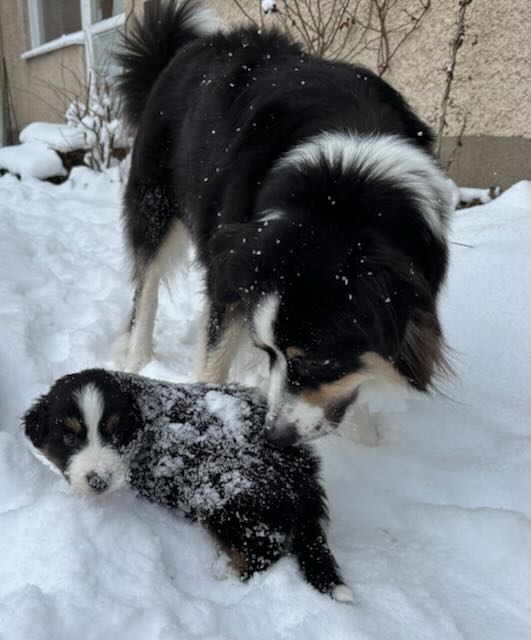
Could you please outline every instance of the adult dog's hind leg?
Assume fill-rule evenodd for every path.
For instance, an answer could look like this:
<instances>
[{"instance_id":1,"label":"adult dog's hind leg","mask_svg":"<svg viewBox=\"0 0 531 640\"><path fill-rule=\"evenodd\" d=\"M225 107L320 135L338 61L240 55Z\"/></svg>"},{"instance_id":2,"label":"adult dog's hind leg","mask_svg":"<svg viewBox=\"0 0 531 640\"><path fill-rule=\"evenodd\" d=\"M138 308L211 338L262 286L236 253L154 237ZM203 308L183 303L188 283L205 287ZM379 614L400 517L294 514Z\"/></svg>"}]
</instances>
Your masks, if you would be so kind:
<instances>
[{"instance_id":1,"label":"adult dog's hind leg","mask_svg":"<svg viewBox=\"0 0 531 640\"><path fill-rule=\"evenodd\" d=\"M126 343L122 354L120 365L128 371L136 372L151 359L153 350L153 333L158 300L158 293L160 280L167 277L174 265L185 257L188 244L188 235L179 215L178 207L171 195L170 187L162 184L138 185L130 179L126 193L125 222L125 237L132 265L133 282L135 289L133 308L125 338L119 339Z\"/></svg>"},{"instance_id":2,"label":"adult dog's hind leg","mask_svg":"<svg viewBox=\"0 0 531 640\"><path fill-rule=\"evenodd\" d=\"M137 372L151 359L153 351L153 335L158 299L158 292L161 274L156 262L152 262L136 285L133 303L133 309L130 322L130 336L127 356L124 364L127 371Z\"/></svg>"}]
</instances>

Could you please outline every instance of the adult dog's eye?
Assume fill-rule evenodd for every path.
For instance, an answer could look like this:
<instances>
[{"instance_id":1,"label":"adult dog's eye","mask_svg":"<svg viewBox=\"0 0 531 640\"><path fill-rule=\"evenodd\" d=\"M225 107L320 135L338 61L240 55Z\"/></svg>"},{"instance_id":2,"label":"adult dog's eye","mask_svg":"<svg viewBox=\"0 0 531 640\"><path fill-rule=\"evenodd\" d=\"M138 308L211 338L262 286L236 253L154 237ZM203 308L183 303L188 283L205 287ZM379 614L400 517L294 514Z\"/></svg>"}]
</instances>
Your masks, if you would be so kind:
<instances>
[{"instance_id":1,"label":"adult dog's eye","mask_svg":"<svg viewBox=\"0 0 531 640\"><path fill-rule=\"evenodd\" d=\"M79 439L77 435L71 432L66 432L63 436L63 441L66 446L72 447L76 445L78 443Z\"/></svg>"},{"instance_id":2,"label":"adult dog's eye","mask_svg":"<svg viewBox=\"0 0 531 640\"><path fill-rule=\"evenodd\" d=\"M332 371L340 366L339 365L338 361L328 358L295 357L289 360L290 365L294 367L299 373L310 373L320 371Z\"/></svg>"},{"instance_id":3,"label":"adult dog's eye","mask_svg":"<svg viewBox=\"0 0 531 640\"><path fill-rule=\"evenodd\" d=\"M291 358L296 363L310 367L321 367L334 366L336 363L336 361L329 358L321 358L301 357Z\"/></svg>"}]
</instances>

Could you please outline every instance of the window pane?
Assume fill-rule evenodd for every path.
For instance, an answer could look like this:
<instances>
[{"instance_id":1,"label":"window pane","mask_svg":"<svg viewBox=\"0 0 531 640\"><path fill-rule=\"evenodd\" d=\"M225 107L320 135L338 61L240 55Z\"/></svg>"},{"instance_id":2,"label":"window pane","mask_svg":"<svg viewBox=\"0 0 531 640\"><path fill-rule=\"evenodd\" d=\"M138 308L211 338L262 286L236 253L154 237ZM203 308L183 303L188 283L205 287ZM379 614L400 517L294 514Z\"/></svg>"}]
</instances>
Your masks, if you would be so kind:
<instances>
[{"instance_id":1,"label":"window pane","mask_svg":"<svg viewBox=\"0 0 531 640\"><path fill-rule=\"evenodd\" d=\"M119 72L120 68L114 59L113 55L117 50L120 44L120 33L118 29L113 29L93 36L94 59L94 67L99 77L104 77L111 81L113 76Z\"/></svg>"},{"instance_id":2,"label":"window pane","mask_svg":"<svg viewBox=\"0 0 531 640\"><path fill-rule=\"evenodd\" d=\"M79 0L40 0L39 4L41 28L41 44L67 34L81 30L81 13Z\"/></svg>"},{"instance_id":3,"label":"window pane","mask_svg":"<svg viewBox=\"0 0 531 640\"><path fill-rule=\"evenodd\" d=\"M123 0L92 0L92 9L93 23L98 22L119 14L123 12Z\"/></svg>"}]
</instances>

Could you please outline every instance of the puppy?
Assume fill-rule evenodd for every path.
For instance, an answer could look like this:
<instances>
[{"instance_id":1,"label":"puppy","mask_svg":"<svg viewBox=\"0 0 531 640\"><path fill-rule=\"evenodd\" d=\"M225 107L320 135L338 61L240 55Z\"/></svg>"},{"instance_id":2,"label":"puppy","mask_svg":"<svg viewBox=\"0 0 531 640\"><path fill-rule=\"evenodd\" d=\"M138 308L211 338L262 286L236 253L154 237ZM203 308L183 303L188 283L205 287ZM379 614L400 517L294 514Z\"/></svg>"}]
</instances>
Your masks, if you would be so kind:
<instances>
[{"instance_id":1,"label":"puppy","mask_svg":"<svg viewBox=\"0 0 531 640\"><path fill-rule=\"evenodd\" d=\"M325 529L327 514L325 493L319 481L319 460L308 446L289 447L281 451L272 447L261 437L267 408L256 392L235 385L173 384L124 373L90 369L58 379L46 395L39 398L24 416L25 433L31 441L64 475L76 491L85 495L109 493L127 483L141 496L166 507L173 508L198 521L214 536L243 580L266 568L286 553L294 554L306 580L319 591L330 595L339 601L351 601L351 591L343 583L337 564L327 544Z\"/></svg>"},{"instance_id":2,"label":"puppy","mask_svg":"<svg viewBox=\"0 0 531 640\"><path fill-rule=\"evenodd\" d=\"M131 259L135 294L124 363L127 370L136 371L150 358L159 282L183 252L183 240L190 235L206 274L208 308L199 378L207 382L225 383L242 335L249 332L257 348L269 356L268 437L280 445L315 437L338 427L351 403L364 396L363 387L385 388L387 384L424 391L444 365L442 334L437 313L437 297L447 269L447 230L452 209L449 187L431 152L433 135L394 89L366 69L309 55L281 32L247 26L220 31L220 22L196 0L155 0L145 5L142 19L132 22L120 60L123 70L119 83L125 115L136 134L124 204L125 236Z\"/></svg>"}]
</instances>

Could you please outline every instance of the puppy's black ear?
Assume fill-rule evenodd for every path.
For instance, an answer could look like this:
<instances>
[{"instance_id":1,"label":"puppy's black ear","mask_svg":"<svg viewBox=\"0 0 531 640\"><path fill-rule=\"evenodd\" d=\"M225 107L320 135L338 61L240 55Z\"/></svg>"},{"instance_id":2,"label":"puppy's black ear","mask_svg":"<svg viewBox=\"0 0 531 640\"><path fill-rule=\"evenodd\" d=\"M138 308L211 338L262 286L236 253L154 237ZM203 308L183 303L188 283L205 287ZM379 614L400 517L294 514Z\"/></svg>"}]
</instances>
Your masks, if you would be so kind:
<instances>
[{"instance_id":1,"label":"puppy's black ear","mask_svg":"<svg viewBox=\"0 0 531 640\"><path fill-rule=\"evenodd\" d=\"M36 448L41 448L44 441L48 433L48 410L49 406L47 396L41 396L24 415L23 420L25 434L31 441Z\"/></svg>"}]
</instances>

